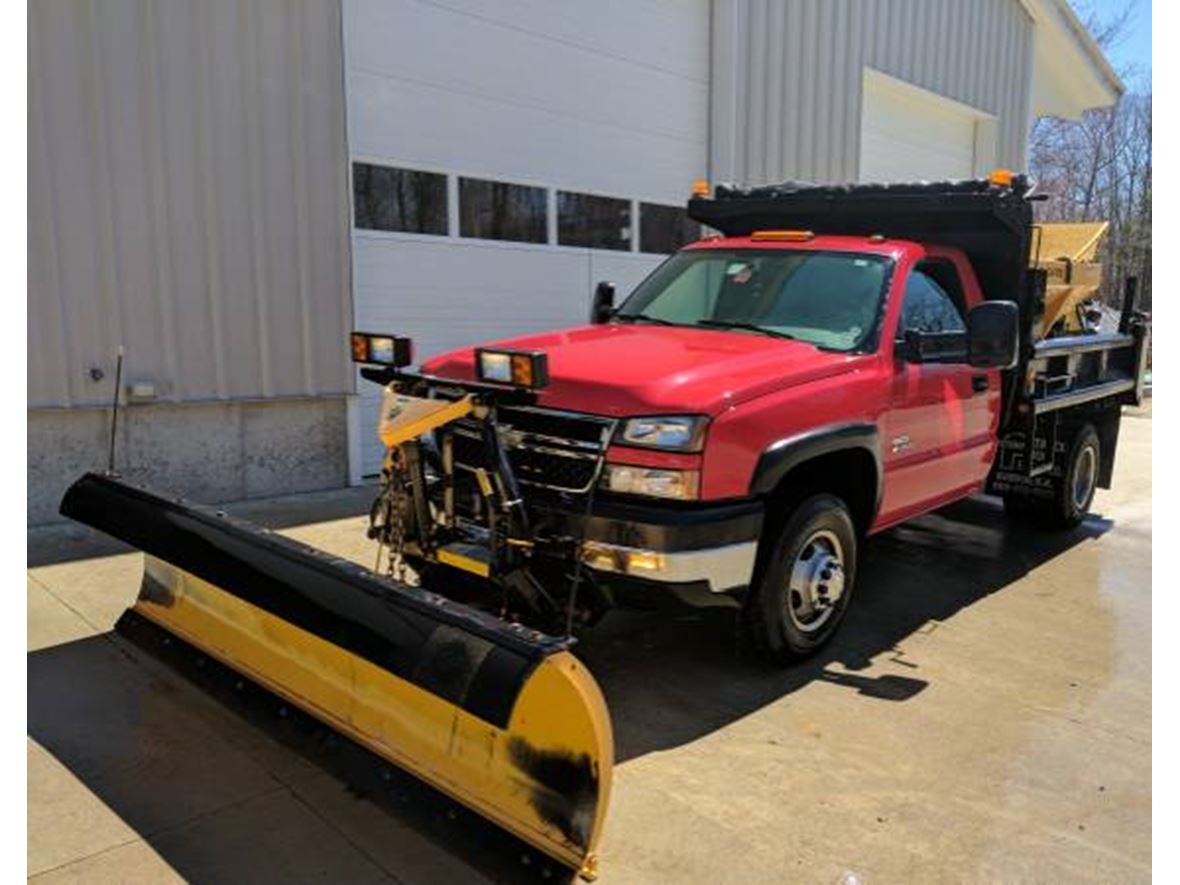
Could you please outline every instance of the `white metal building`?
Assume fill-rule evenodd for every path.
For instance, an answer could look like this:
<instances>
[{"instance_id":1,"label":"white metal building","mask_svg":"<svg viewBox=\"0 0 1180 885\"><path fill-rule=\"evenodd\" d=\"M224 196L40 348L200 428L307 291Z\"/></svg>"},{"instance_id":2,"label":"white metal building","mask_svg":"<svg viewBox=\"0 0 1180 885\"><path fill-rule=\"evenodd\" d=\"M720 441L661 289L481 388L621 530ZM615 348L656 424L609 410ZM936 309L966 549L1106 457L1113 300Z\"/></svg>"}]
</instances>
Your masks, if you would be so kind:
<instances>
[{"instance_id":1,"label":"white metal building","mask_svg":"<svg viewBox=\"0 0 1180 885\"><path fill-rule=\"evenodd\" d=\"M1114 101L1123 88L1064 0L506 0L316 0L233 3L46 0L30 7L29 520L45 521L70 475L101 465L113 353L127 345L129 377L154 391L130 404L120 465L133 476L214 500L354 483L378 468L373 392L357 386L344 358L347 326L412 335L421 353L583 320L595 281L613 279L623 293L694 232L680 211L694 178L743 182L963 177L1023 163L1029 124L1039 115L1073 116Z\"/></svg>"}]
</instances>

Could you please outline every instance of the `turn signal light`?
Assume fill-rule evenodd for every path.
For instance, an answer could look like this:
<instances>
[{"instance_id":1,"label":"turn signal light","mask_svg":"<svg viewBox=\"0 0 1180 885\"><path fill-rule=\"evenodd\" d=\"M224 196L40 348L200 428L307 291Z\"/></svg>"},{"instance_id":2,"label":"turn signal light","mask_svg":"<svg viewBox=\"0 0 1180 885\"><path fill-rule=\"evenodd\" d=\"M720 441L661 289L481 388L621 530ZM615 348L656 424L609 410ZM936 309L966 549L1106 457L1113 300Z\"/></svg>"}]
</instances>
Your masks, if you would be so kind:
<instances>
[{"instance_id":1,"label":"turn signal light","mask_svg":"<svg viewBox=\"0 0 1180 885\"><path fill-rule=\"evenodd\" d=\"M613 492L653 497L694 500L699 498L700 484L700 473L696 470L668 469L619 464L607 464L601 482L603 487Z\"/></svg>"},{"instance_id":2,"label":"turn signal light","mask_svg":"<svg viewBox=\"0 0 1180 885\"><path fill-rule=\"evenodd\" d=\"M587 540L582 546L582 561L591 567L603 571L609 571L630 574L651 574L665 571L667 567L667 557L662 553L650 550L629 548Z\"/></svg>"},{"instance_id":3,"label":"turn signal light","mask_svg":"<svg viewBox=\"0 0 1180 885\"><path fill-rule=\"evenodd\" d=\"M476 364L477 376L481 381L534 389L545 387L549 381L546 353L531 351L496 350L476 348Z\"/></svg>"}]
</instances>

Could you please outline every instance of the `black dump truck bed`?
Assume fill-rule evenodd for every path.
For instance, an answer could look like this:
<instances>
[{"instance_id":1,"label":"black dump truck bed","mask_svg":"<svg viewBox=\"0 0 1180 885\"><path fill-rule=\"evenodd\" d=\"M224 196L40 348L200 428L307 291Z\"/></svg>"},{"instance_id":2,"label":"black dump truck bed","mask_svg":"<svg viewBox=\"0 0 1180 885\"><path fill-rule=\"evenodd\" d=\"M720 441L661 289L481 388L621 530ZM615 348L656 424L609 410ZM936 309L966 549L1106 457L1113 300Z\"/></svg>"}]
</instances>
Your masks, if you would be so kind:
<instances>
[{"instance_id":1,"label":"black dump truck bed","mask_svg":"<svg viewBox=\"0 0 1180 885\"><path fill-rule=\"evenodd\" d=\"M984 179L903 183L813 184L793 182L753 188L718 185L712 197L694 197L688 204L688 216L728 236L744 236L763 229L805 229L817 234L878 235L960 248L968 256L986 299L1015 301L1020 309L1022 335L1019 363L1005 375L1000 436L1008 455L1000 459L1024 478L1050 470L1061 429L1082 421L1097 422L1104 437L1103 485L1109 482L1120 406L1142 402L1149 325L1134 309L1135 283L1129 279L1118 333L1040 339L1046 288L1046 273L1036 268L1039 237L1032 210L1033 188L1026 176L1003 173Z\"/></svg>"},{"instance_id":2,"label":"black dump truck bed","mask_svg":"<svg viewBox=\"0 0 1180 885\"><path fill-rule=\"evenodd\" d=\"M747 189L718 185L712 198L693 198L688 205L688 215L728 236L743 236L759 230L788 228L812 231L818 234L879 235L957 247L967 253L987 299L1021 301L1033 233L1033 219L1026 178L1017 175L1004 187L986 179L919 183L818 185L791 183Z\"/></svg>"}]
</instances>

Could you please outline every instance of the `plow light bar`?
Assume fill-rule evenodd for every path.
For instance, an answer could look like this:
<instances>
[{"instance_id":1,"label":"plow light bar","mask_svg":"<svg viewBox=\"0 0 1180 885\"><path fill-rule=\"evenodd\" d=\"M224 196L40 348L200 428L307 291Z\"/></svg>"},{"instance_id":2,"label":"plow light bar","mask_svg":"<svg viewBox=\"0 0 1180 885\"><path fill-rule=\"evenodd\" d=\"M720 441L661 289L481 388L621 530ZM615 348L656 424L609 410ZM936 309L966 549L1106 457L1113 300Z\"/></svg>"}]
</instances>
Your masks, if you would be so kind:
<instances>
[{"instance_id":1,"label":"plow light bar","mask_svg":"<svg viewBox=\"0 0 1180 885\"><path fill-rule=\"evenodd\" d=\"M476 348L476 375L481 381L533 389L538 389L547 386L549 382L547 356L544 352L488 349Z\"/></svg>"},{"instance_id":2,"label":"plow light bar","mask_svg":"<svg viewBox=\"0 0 1180 885\"><path fill-rule=\"evenodd\" d=\"M413 359L412 340L406 337L374 334L354 331L350 337L351 354L353 362L384 365L399 368L410 365Z\"/></svg>"}]
</instances>

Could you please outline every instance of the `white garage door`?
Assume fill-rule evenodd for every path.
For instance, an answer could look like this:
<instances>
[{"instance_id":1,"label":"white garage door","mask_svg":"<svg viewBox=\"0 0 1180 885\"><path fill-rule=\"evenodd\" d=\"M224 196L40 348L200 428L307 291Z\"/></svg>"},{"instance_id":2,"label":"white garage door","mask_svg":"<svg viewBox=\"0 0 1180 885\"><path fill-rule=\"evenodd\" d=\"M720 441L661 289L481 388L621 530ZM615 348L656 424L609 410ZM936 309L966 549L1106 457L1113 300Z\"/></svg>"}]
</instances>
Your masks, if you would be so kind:
<instances>
[{"instance_id":1,"label":"white garage door","mask_svg":"<svg viewBox=\"0 0 1180 885\"><path fill-rule=\"evenodd\" d=\"M860 180L865 181L911 181L967 178L988 171L994 152L994 125L989 115L873 70L866 70L863 85L860 162Z\"/></svg>"},{"instance_id":2,"label":"white garage door","mask_svg":"<svg viewBox=\"0 0 1180 885\"><path fill-rule=\"evenodd\" d=\"M633 0L605 5L563 0L504 0L493 5L470 0L346 0L344 7L346 84L349 141L355 179L358 168L434 173L429 232L409 232L367 223L353 228L354 327L409 335L415 339L419 357L486 340L584 322L596 280L612 279L624 295L664 257L638 251L636 215L641 203L681 207L693 181L707 172L709 0ZM462 179L525 186L511 196L545 215L522 243L466 235L469 216ZM620 199L631 217L614 228L630 252L559 244L558 207L562 192ZM366 476L379 471L381 453L375 432L378 397L373 385L358 381L361 406L352 427L353 452ZM365 201L354 186L354 204Z\"/></svg>"}]
</instances>

